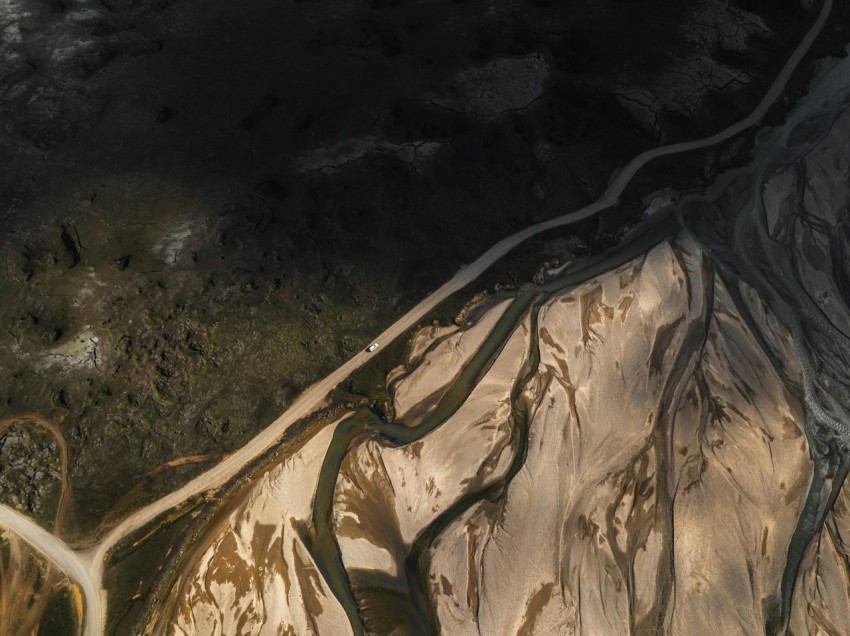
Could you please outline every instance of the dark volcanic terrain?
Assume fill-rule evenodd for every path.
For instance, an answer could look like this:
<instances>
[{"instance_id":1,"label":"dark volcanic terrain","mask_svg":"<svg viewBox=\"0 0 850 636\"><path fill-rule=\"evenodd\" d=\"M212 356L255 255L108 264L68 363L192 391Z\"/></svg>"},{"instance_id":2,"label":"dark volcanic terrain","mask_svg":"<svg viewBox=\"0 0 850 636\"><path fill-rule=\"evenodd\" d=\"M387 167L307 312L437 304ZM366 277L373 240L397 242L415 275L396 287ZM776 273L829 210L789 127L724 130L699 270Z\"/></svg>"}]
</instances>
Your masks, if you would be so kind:
<instances>
[{"instance_id":1,"label":"dark volcanic terrain","mask_svg":"<svg viewBox=\"0 0 850 636\"><path fill-rule=\"evenodd\" d=\"M285 407L300 390L369 342L369 337L497 240L533 222L558 215L598 197L614 171L646 147L716 132L752 109L813 17L796 2L533 0L529 2L362 0L342 3L327 1L9 0L0 7L0 280L0 419L34 412L59 424L69 446L72 505L64 533L71 538L91 530L139 482L153 494L244 442ZM573 229L572 250L595 252L617 240L640 208L624 206L616 213ZM649 168L642 185L671 186L680 165L711 178L721 157L710 154ZM25 507L26 493L50 487L4 474L6 444L0 450L4 502ZM841 50L847 29L828 25L813 55ZM839 2L830 25L850 24L847 6ZM179 475L156 467L192 455ZM807 80L804 72L792 86L791 97Z\"/></svg>"}]
</instances>

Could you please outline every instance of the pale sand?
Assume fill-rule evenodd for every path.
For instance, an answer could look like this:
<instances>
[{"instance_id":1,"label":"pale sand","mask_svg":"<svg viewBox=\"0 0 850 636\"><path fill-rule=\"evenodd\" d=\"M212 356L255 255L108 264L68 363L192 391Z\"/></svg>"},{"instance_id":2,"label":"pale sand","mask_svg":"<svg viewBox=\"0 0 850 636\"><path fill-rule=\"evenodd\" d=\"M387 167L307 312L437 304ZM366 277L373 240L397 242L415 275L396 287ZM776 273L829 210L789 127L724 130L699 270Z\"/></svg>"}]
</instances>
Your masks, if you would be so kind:
<instances>
[{"instance_id":1,"label":"pale sand","mask_svg":"<svg viewBox=\"0 0 850 636\"><path fill-rule=\"evenodd\" d=\"M392 384L395 414L397 421L410 425L415 425L415 419L428 412L489 334L498 319L511 302L504 299L482 315L467 329L429 327L420 331L415 338L410 362L415 365L409 373ZM423 357L422 352L440 337L445 338Z\"/></svg>"},{"instance_id":2,"label":"pale sand","mask_svg":"<svg viewBox=\"0 0 850 636\"><path fill-rule=\"evenodd\" d=\"M397 566L419 532L439 514L464 494L478 490L504 475L512 456L511 440L510 397L512 382L524 362L529 343L528 321L520 324L494 363L457 412L424 440L395 449L370 438L353 449L343 463L335 493L335 522L345 564L350 569L375 569L396 576ZM384 559L387 552L393 555L394 565L387 569ZM364 539L356 544L344 538ZM501 313L501 305L493 311Z\"/></svg>"},{"instance_id":3,"label":"pale sand","mask_svg":"<svg viewBox=\"0 0 850 636\"><path fill-rule=\"evenodd\" d=\"M327 426L296 453L255 480L247 497L233 510L189 568L182 571L179 582L172 590L172 599L178 601L174 614L163 621L169 634L202 634L212 636L322 633L343 635L352 632L345 613L319 574L313 559L304 543L305 527L312 515L311 507L321 465L335 427Z\"/></svg>"}]
</instances>

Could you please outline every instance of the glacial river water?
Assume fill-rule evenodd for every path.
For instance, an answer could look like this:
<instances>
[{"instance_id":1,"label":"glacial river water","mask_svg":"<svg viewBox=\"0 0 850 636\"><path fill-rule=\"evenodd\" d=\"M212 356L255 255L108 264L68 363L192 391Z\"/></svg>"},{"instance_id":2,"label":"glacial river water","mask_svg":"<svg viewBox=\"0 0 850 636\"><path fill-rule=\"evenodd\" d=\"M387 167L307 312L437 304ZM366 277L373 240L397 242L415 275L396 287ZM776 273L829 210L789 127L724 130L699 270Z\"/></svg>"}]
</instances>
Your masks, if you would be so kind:
<instances>
[{"instance_id":1,"label":"glacial river water","mask_svg":"<svg viewBox=\"0 0 850 636\"><path fill-rule=\"evenodd\" d=\"M427 593L429 548L447 525L479 500L499 495L522 467L526 455L528 416L518 395L536 370L538 360L537 311L552 295L567 290L633 260L681 232L690 232L701 244L734 297L739 298L742 285L756 290L775 316L793 336L802 369L806 416L805 429L815 470L805 506L790 546L783 583L781 607L772 613L768 633L777 633L788 620L792 593L803 552L820 529L849 468L850 414L846 408L850 394L850 335L812 294L811 269L831 288L833 310L850 314L850 287L845 250L849 237L847 208L834 211L833 224L806 211L804 158L821 142L850 98L850 58L843 58L822 75L781 126L765 129L757 136L751 163L721 175L706 191L686 194L635 229L618 248L564 273L559 279L543 285L526 284L519 290L487 338L430 413L413 427L386 420L365 409L339 424L323 464L313 511L312 550L322 573L345 610L356 635L365 631L333 529L334 489L344 457L356 439L366 433L376 434L388 445L405 445L421 440L449 419L462 405L520 323L530 318L532 328L531 349L511 392L516 452L505 476L494 484L459 499L422 530L411 546L403 567L409 594L375 595L385 601L381 610L394 619L403 633L426 634L436 633L434 614ZM797 205L784 205L778 218L768 219L764 201L766 184L778 173L789 170L798 176ZM742 300L738 307L766 350L770 334L762 333ZM810 228L801 240L800 224ZM787 228L783 234L771 230L776 227Z\"/></svg>"}]
</instances>

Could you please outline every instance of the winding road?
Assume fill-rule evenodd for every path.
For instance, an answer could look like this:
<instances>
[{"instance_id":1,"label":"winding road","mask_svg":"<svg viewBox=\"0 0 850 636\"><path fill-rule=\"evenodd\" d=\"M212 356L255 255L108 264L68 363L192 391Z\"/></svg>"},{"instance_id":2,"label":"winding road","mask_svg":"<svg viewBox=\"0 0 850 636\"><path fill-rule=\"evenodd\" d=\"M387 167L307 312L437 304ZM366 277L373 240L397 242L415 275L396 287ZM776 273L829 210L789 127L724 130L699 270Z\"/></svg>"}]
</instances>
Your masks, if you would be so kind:
<instances>
[{"instance_id":1,"label":"winding road","mask_svg":"<svg viewBox=\"0 0 850 636\"><path fill-rule=\"evenodd\" d=\"M223 485L253 460L272 448L290 425L314 412L336 386L369 360L373 353L361 351L328 376L303 392L283 414L244 446L179 489L128 516L114 527L95 547L84 551L74 551L63 542L11 508L0 505L0 526L18 534L80 586L86 603L84 629L85 636L99 636L103 633L106 617L106 601L102 583L105 557L118 543L159 516L195 496ZM408 312L373 340L385 346L406 332L448 297L471 283L496 261L522 242L539 233L584 220L614 205L637 172L650 161L664 156L701 149L723 142L759 123L784 90L789 79L826 23L834 0L825 0L818 16L760 102L750 115L722 131L701 140L673 144L644 152L630 161L597 201L583 208L531 226L500 241Z\"/></svg>"}]
</instances>

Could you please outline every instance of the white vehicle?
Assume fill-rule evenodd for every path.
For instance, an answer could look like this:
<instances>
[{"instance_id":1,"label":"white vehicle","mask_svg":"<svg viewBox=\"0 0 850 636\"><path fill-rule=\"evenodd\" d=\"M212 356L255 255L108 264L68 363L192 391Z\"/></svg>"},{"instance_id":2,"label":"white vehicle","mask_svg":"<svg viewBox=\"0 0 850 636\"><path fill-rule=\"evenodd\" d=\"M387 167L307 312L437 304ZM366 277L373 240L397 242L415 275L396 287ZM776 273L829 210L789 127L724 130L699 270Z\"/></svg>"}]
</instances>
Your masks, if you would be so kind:
<instances>
[{"instance_id":1,"label":"white vehicle","mask_svg":"<svg viewBox=\"0 0 850 636\"><path fill-rule=\"evenodd\" d=\"M378 348L379 344L375 342L371 344L364 350L369 353L370 353L374 351Z\"/></svg>"}]
</instances>

